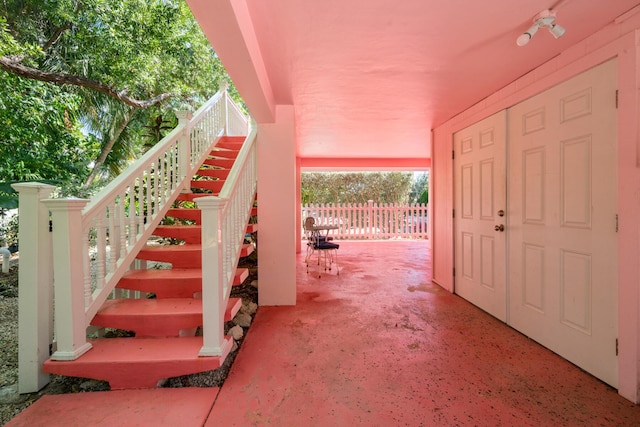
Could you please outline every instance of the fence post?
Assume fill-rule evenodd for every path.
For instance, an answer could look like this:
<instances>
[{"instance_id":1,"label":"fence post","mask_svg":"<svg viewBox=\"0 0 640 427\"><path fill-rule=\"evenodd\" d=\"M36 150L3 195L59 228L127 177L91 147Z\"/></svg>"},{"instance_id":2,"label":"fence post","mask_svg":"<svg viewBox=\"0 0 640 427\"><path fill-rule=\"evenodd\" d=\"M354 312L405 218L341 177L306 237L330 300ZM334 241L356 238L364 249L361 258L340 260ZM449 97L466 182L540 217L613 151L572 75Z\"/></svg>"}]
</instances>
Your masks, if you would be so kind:
<instances>
[{"instance_id":1,"label":"fence post","mask_svg":"<svg viewBox=\"0 0 640 427\"><path fill-rule=\"evenodd\" d=\"M187 111L177 111L175 113L178 119L178 126L184 126L183 136L180 140L179 149L179 176L177 182L180 182L185 176L189 175L191 167L191 147L190 132L188 124L192 117L191 113Z\"/></svg>"},{"instance_id":2,"label":"fence post","mask_svg":"<svg viewBox=\"0 0 640 427\"><path fill-rule=\"evenodd\" d=\"M49 197L56 187L39 183L21 183L11 185L19 194L19 245L21 266L19 275L18 322L19 339L18 358L18 370L19 374L18 385L19 393L30 393L40 391L49 381L49 376L40 369L49 356L49 350L53 337L53 272L51 238L49 231L49 211L40 201Z\"/></svg>"},{"instance_id":3,"label":"fence post","mask_svg":"<svg viewBox=\"0 0 640 427\"><path fill-rule=\"evenodd\" d=\"M369 240L373 239L373 200L368 200L368 222L367 226L368 230L367 235L367 239Z\"/></svg>"},{"instance_id":4,"label":"fence post","mask_svg":"<svg viewBox=\"0 0 640 427\"><path fill-rule=\"evenodd\" d=\"M51 357L55 360L75 360L91 348L91 344L86 341L85 294L83 260L87 258L89 254L83 252L83 233L82 210L90 200L84 199L48 199L43 201L52 213L53 235L54 289L55 311L55 333L57 348Z\"/></svg>"},{"instance_id":5,"label":"fence post","mask_svg":"<svg viewBox=\"0 0 640 427\"><path fill-rule=\"evenodd\" d=\"M224 346L225 342L224 333L224 312L226 308L226 296L223 291L223 258L221 236L221 226L222 214L227 204L227 200L214 196L207 196L195 199L195 201L201 210L202 256L202 299L203 321L203 346L199 352L199 356L223 356L225 352Z\"/></svg>"}]
</instances>

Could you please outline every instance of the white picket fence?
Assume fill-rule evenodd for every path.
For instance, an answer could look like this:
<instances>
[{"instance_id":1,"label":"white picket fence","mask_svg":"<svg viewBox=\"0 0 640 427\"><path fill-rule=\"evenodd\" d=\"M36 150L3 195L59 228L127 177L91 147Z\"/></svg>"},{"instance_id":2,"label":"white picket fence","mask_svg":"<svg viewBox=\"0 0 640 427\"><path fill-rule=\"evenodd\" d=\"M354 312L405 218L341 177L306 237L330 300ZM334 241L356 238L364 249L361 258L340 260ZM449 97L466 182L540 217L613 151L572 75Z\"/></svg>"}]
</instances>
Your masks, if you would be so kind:
<instances>
[{"instance_id":1,"label":"white picket fence","mask_svg":"<svg viewBox=\"0 0 640 427\"><path fill-rule=\"evenodd\" d=\"M428 239L428 205L424 204L380 204L370 201L366 204L308 204L302 206L302 220L308 217L314 217L316 225L333 225L338 227L330 233L333 237L344 239L395 239L399 238L414 239Z\"/></svg>"}]
</instances>

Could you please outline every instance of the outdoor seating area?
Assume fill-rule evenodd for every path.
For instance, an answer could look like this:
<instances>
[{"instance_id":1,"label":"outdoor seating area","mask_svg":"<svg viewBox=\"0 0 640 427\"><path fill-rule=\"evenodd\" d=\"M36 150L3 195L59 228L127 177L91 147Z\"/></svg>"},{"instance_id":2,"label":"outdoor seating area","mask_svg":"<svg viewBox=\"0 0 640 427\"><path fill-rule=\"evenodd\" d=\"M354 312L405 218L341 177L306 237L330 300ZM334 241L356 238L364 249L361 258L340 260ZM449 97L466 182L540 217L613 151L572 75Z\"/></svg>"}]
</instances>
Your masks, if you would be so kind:
<instances>
[{"instance_id":1,"label":"outdoor seating area","mask_svg":"<svg viewBox=\"0 0 640 427\"><path fill-rule=\"evenodd\" d=\"M324 225L320 224L316 225L314 217L306 217L304 224L305 237L307 241L307 253L305 258L306 270L308 274L310 265L314 263L317 267L318 277L321 278L322 272L333 271L335 265L336 275L339 275L338 254L339 244L333 242L333 237L328 234L339 227L326 224Z\"/></svg>"}]
</instances>

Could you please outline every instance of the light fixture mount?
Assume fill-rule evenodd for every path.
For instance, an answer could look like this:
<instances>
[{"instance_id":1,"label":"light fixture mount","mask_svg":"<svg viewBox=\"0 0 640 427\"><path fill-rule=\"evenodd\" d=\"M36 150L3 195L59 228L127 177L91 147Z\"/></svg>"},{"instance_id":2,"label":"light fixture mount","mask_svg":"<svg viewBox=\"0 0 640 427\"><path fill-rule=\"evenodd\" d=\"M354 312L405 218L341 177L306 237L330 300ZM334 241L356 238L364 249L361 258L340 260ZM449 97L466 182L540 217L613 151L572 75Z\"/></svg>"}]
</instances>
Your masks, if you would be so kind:
<instances>
[{"instance_id":1,"label":"light fixture mount","mask_svg":"<svg viewBox=\"0 0 640 427\"><path fill-rule=\"evenodd\" d=\"M533 37L540 28L547 27L550 32L556 39L562 36L566 32L565 28L555 23L556 17L556 12L548 9L546 9L538 13L533 19L533 25L517 38L516 43L519 46L525 46Z\"/></svg>"}]
</instances>

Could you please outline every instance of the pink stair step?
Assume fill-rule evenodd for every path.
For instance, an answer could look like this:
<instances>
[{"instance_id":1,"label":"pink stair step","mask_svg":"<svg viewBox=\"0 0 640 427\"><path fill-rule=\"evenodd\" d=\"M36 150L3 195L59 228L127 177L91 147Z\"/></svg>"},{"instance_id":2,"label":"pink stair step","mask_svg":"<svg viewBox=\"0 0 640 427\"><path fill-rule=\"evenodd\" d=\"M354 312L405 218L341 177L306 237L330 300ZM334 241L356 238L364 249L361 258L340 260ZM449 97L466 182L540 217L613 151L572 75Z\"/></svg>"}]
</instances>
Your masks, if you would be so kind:
<instances>
[{"instance_id":1,"label":"pink stair step","mask_svg":"<svg viewBox=\"0 0 640 427\"><path fill-rule=\"evenodd\" d=\"M157 298L189 298L193 297L195 293L201 292L202 275L200 269L175 269L168 269L130 270L126 272L117 285L118 289L127 289L137 291L155 293ZM248 268L237 268L234 277L233 285L240 285L245 281L249 274Z\"/></svg>"},{"instance_id":2,"label":"pink stair step","mask_svg":"<svg viewBox=\"0 0 640 427\"><path fill-rule=\"evenodd\" d=\"M184 245L174 245L146 246L141 249L137 256L138 259L171 263L173 268L189 268L200 269L202 264L201 244L186 244Z\"/></svg>"},{"instance_id":3,"label":"pink stair step","mask_svg":"<svg viewBox=\"0 0 640 427\"><path fill-rule=\"evenodd\" d=\"M212 178L225 179L228 177L230 170L228 169L218 169L210 168L208 169L199 169L196 175L201 176L211 177Z\"/></svg>"},{"instance_id":4,"label":"pink stair step","mask_svg":"<svg viewBox=\"0 0 640 427\"><path fill-rule=\"evenodd\" d=\"M136 337L176 337L180 335L180 331L196 328L202 325L202 300L191 298L169 298L165 299L116 299L106 301L91 322L92 325L134 331ZM240 298L230 298L226 306L224 321L231 321L243 303Z\"/></svg>"},{"instance_id":5,"label":"pink stair step","mask_svg":"<svg viewBox=\"0 0 640 427\"><path fill-rule=\"evenodd\" d=\"M157 298L190 298L194 296L194 293L201 292L202 274L200 269L174 269L160 269L130 270L125 273L118 283L116 287L122 289L126 289L144 292L150 292L155 293Z\"/></svg>"},{"instance_id":6,"label":"pink stair step","mask_svg":"<svg viewBox=\"0 0 640 427\"><path fill-rule=\"evenodd\" d=\"M208 371L219 368L231 349L233 340L231 337L226 337L221 356L201 357L198 354L203 344L202 337L159 338L113 338L90 340L93 348L74 361L60 361L48 360L43 365L44 372L61 375L95 379L108 381L112 389L156 388L162 379Z\"/></svg>"},{"instance_id":7,"label":"pink stair step","mask_svg":"<svg viewBox=\"0 0 640 427\"><path fill-rule=\"evenodd\" d=\"M247 278L249 276L249 272L248 268L236 268L234 279L232 285L235 286L241 285Z\"/></svg>"},{"instance_id":8,"label":"pink stair step","mask_svg":"<svg viewBox=\"0 0 640 427\"><path fill-rule=\"evenodd\" d=\"M215 180L193 180L190 184L191 188L195 188L202 189L210 191L214 193L219 193L221 190L225 182L224 180L217 179Z\"/></svg>"},{"instance_id":9,"label":"pink stair step","mask_svg":"<svg viewBox=\"0 0 640 427\"><path fill-rule=\"evenodd\" d=\"M233 136L225 135L226 136L222 136L220 141L223 142L233 142L242 144L246 139L248 137L245 135L237 135Z\"/></svg>"},{"instance_id":10,"label":"pink stair step","mask_svg":"<svg viewBox=\"0 0 640 427\"><path fill-rule=\"evenodd\" d=\"M240 257L244 257L248 256L252 253L253 253L255 249L253 245L254 244L244 244L241 249L240 253Z\"/></svg>"},{"instance_id":11,"label":"pink stair step","mask_svg":"<svg viewBox=\"0 0 640 427\"><path fill-rule=\"evenodd\" d=\"M239 151L239 149L232 149L221 147L218 144L210 153L211 157L216 157L228 159L236 159L238 155Z\"/></svg>"},{"instance_id":12,"label":"pink stair step","mask_svg":"<svg viewBox=\"0 0 640 427\"><path fill-rule=\"evenodd\" d=\"M201 225L160 225L154 230L153 235L168 238L172 238L182 240L188 244L197 244L201 243Z\"/></svg>"},{"instance_id":13,"label":"pink stair step","mask_svg":"<svg viewBox=\"0 0 640 427\"><path fill-rule=\"evenodd\" d=\"M226 169L230 169L235 161L235 160L224 159L220 158L208 158L202 163L209 166L214 166Z\"/></svg>"},{"instance_id":14,"label":"pink stair step","mask_svg":"<svg viewBox=\"0 0 640 427\"><path fill-rule=\"evenodd\" d=\"M218 195L218 193L202 192L191 192L189 193L182 193L177 196L176 201L193 201L197 202L195 199L206 196ZM195 221L199 221L199 219Z\"/></svg>"},{"instance_id":15,"label":"pink stair step","mask_svg":"<svg viewBox=\"0 0 640 427\"><path fill-rule=\"evenodd\" d=\"M219 141L216 145L216 147L239 150L242 146L246 138L247 137L225 137Z\"/></svg>"},{"instance_id":16,"label":"pink stair step","mask_svg":"<svg viewBox=\"0 0 640 427\"><path fill-rule=\"evenodd\" d=\"M167 211L166 217L178 218L179 219L195 221L197 225L201 223L201 213L200 209L176 208L172 208ZM199 197L211 195L209 194L199 194Z\"/></svg>"}]
</instances>

